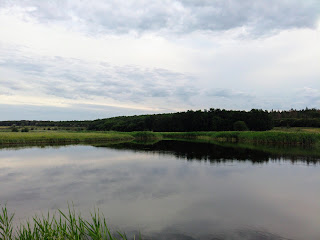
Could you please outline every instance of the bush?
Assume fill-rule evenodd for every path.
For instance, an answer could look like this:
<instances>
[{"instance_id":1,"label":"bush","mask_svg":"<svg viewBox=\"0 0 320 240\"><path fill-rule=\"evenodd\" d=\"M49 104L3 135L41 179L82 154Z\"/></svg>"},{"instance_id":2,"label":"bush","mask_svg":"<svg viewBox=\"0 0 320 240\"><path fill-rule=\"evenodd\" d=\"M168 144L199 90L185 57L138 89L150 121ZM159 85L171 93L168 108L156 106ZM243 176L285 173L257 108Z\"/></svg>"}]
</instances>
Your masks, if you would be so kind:
<instances>
[{"instance_id":1,"label":"bush","mask_svg":"<svg viewBox=\"0 0 320 240\"><path fill-rule=\"evenodd\" d=\"M248 131L248 128L245 122L243 121L236 121L235 123L234 121L233 127L234 131Z\"/></svg>"},{"instance_id":2,"label":"bush","mask_svg":"<svg viewBox=\"0 0 320 240\"><path fill-rule=\"evenodd\" d=\"M26 127L22 129L21 132L29 132L29 128Z\"/></svg>"},{"instance_id":3,"label":"bush","mask_svg":"<svg viewBox=\"0 0 320 240\"><path fill-rule=\"evenodd\" d=\"M14 126L14 127L11 128L11 131L14 132L19 132L19 129L18 128Z\"/></svg>"}]
</instances>

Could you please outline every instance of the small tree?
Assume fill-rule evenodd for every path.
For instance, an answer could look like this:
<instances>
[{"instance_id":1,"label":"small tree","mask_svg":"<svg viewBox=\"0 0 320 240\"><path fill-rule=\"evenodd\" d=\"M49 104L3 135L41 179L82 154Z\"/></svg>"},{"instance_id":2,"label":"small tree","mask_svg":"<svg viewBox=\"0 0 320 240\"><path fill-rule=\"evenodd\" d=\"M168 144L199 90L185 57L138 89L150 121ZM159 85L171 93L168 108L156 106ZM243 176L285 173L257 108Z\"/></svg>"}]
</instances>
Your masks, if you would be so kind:
<instances>
[{"instance_id":1,"label":"small tree","mask_svg":"<svg viewBox=\"0 0 320 240\"><path fill-rule=\"evenodd\" d=\"M30 128L26 127L22 129L21 132L29 132L29 129Z\"/></svg>"},{"instance_id":2,"label":"small tree","mask_svg":"<svg viewBox=\"0 0 320 240\"><path fill-rule=\"evenodd\" d=\"M234 121L233 128L235 131L248 131L248 128L245 122L243 121L236 121L235 123Z\"/></svg>"},{"instance_id":3,"label":"small tree","mask_svg":"<svg viewBox=\"0 0 320 240\"><path fill-rule=\"evenodd\" d=\"M15 126L17 125L12 125L11 127L11 131L14 132L19 132L19 129Z\"/></svg>"}]
</instances>

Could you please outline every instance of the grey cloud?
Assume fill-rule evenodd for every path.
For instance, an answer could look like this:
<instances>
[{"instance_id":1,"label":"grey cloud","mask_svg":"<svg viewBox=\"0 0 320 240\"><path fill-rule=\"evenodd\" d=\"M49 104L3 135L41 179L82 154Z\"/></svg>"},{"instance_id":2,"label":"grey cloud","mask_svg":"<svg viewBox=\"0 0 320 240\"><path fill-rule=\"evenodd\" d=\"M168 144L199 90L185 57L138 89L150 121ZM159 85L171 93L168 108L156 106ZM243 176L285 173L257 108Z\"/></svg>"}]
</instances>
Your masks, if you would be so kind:
<instances>
[{"instance_id":1,"label":"grey cloud","mask_svg":"<svg viewBox=\"0 0 320 240\"><path fill-rule=\"evenodd\" d=\"M254 95L240 91L229 89L212 89L214 90L206 91L206 95L212 97L218 97L230 99L240 98L245 99L251 99L255 97Z\"/></svg>"},{"instance_id":2,"label":"grey cloud","mask_svg":"<svg viewBox=\"0 0 320 240\"><path fill-rule=\"evenodd\" d=\"M2 182L14 181L17 177L21 176L21 173L19 172L10 172L11 169L7 168L4 168L4 170L2 170L4 173L3 172L2 174L0 170L0 180ZM8 171L8 173L7 173L4 171Z\"/></svg>"},{"instance_id":3,"label":"grey cloud","mask_svg":"<svg viewBox=\"0 0 320 240\"><path fill-rule=\"evenodd\" d=\"M108 1L99 0L91 2L74 0L70 1L33 1L15 1L15 6L19 5L25 8L30 6L35 7L32 11L27 11L27 14L32 16L42 22L59 22L71 27L78 27L92 33L110 32L113 33L128 33L131 31L139 32L152 31L165 31L171 33L189 33L200 30L207 31L215 31L228 30L240 27L244 27L253 34L263 35L277 30L295 28L314 28L320 15L320 4L318 0L292 0L288 1L284 0L265 0L261 1L251 0L231 0L227 1L221 0L189 0L133 1L120 0ZM2 7L12 6L12 1L7 1Z\"/></svg>"},{"instance_id":4,"label":"grey cloud","mask_svg":"<svg viewBox=\"0 0 320 240\"><path fill-rule=\"evenodd\" d=\"M11 60L13 61L5 62L7 61L0 63L0 66L7 68L19 68L23 70L24 72L35 73L43 72L44 70L43 66L40 66L42 65L26 62L16 62L15 60Z\"/></svg>"},{"instance_id":5,"label":"grey cloud","mask_svg":"<svg viewBox=\"0 0 320 240\"><path fill-rule=\"evenodd\" d=\"M301 107L303 108L307 106L313 108L319 108L320 100L320 89L318 89L307 87L305 87L297 91L298 101L300 101ZM304 104L305 106L302 105Z\"/></svg>"},{"instance_id":6,"label":"grey cloud","mask_svg":"<svg viewBox=\"0 0 320 240\"><path fill-rule=\"evenodd\" d=\"M97 105L76 104L69 107L62 107L64 108L57 107L43 106L21 105L10 105L0 103L0 110L1 114L0 116L0 120L19 120L23 119L32 120L92 120L100 118L112 117L124 115L130 115L145 114L150 113L150 111L135 109L121 108L105 106ZM170 110L164 109L168 112Z\"/></svg>"},{"instance_id":7,"label":"grey cloud","mask_svg":"<svg viewBox=\"0 0 320 240\"><path fill-rule=\"evenodd\" d=\"M0 91L0 95L10 96L13 95L9 90L5 90L1 89Z\"/></svg>"},{"instance_id":8,"label":"grey cloud","mask_svg":"<svg viewBox=\"0 0 320 240\"><path fill-rule=\"evenodd\" d=\"M184 101L197 94L195 87L192 87L193 77L186 74L174 72L164 69L146 69L135 66L115 66L108 64L94 64L75 59L50 58L33 59L31 64L28 58L19 57L12 60L9 57L3 64L6 68L10 68L23 74L24 80L18 79L0 80L1 86L9 88L12 92L19 90L28 91L23 88L23 82L28 81L28 87L39 90L42 93L70 99L92 99L95 97L102 97L131 102L142 103L149 98L167 98L176 101Z\"/></svg>"}]
</instances>

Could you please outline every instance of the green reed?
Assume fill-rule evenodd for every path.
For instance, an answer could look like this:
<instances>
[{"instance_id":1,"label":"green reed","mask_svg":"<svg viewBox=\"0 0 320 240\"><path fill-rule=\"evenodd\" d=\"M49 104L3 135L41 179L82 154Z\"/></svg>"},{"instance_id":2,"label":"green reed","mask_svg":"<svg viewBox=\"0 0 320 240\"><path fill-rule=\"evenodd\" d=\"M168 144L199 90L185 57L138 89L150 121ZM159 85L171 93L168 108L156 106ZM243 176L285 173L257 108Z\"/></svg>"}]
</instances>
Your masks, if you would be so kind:
<instances>
[{"instance_id":1,"label":"green reed","mask_svg":"<svg viewBox=\"0 0 320 240\"><path fill-rule=\"evenodd\" d=\"M273 144L296 145L313 145L320 142L320 134L311 133L303 132L286 132L266 131L262 132L250 131L223 131L221 132L182 132L166 133L162 133L163 138L168 139L191 139L214 140L224 142L241 142L245 143L266 144Z\"/></svg>"},{"instance_id":2,"label":"green reed","mask_svg":"<svg viewBox=\"0 0 320 240\"><path fill-rule=\"evenodd\" d=\"M13 224L14 214L9 214L6 206L2 206L0 213L0 240L47 240L51 239L60 240L123 240L129 240L125 233L117 232L115 234L108 228L105 217L101 216L99 210L95 210L91 215L90 221L85 220L80 214L76 214L74 209L69 207L67 213L64 213L58 209L58 214L50 216L49 212L46 216L42 215L41 217L34 217L30 220L14 229ZM142 239L141 235L139 235L138 239Z\"/></svg>"}]
</instances>

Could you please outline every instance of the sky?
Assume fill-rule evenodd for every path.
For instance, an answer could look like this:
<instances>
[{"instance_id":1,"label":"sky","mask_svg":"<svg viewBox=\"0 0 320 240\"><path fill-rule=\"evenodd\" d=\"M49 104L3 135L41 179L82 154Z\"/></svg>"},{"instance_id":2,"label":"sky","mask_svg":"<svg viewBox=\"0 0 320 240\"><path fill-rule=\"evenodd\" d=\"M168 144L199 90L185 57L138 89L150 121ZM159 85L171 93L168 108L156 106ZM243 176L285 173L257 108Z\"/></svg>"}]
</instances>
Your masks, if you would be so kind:
<instances>
[{"instance_id":1,"label":"sky","mask_svg":"<svg viewBox=\"0 0 320 240\"><path fill-rule=\"evenodd\" d=\"M253 108L281 110L311 108L320 108L320 0L157 0L153 1L145 0L52 0L48 1L30 0L0 0L0 120L87 120L125 115L150 114L214 108L241 110L249 110Z\"/></svg>"}]
</instances>

